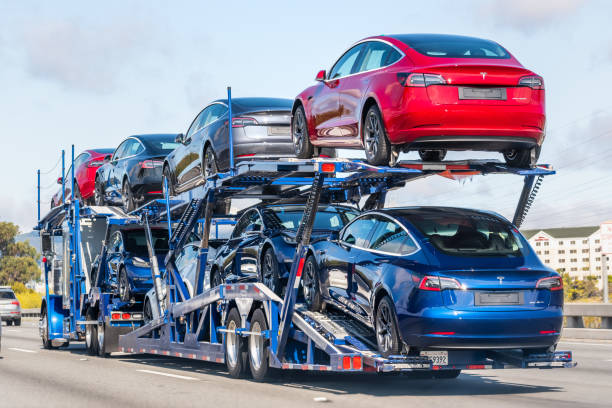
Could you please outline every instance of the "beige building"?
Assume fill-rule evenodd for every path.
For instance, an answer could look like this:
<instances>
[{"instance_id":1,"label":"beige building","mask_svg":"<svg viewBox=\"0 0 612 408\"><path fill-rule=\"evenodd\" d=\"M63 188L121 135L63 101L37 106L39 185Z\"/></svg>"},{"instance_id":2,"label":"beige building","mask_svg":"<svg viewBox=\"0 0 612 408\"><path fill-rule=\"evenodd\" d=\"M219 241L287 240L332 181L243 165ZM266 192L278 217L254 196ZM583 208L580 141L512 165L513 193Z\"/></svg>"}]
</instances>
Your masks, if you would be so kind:
<instances>
[{"instance_id":1,"label":"beige building","mask_svg":"<svg viewBox=\"0 0 612 408\"><path fill-rule=\"evenodd\" d=\"M590 275L600 277L602 270L602 250L600 226L591 226L589 227L559 228L553 228L534 230L525 230L521 231L543 262L548 266L558 271L567 272L572 276L581 279ZM610 274L610 264L607 268Z\"/></svg>"}]
</instances>

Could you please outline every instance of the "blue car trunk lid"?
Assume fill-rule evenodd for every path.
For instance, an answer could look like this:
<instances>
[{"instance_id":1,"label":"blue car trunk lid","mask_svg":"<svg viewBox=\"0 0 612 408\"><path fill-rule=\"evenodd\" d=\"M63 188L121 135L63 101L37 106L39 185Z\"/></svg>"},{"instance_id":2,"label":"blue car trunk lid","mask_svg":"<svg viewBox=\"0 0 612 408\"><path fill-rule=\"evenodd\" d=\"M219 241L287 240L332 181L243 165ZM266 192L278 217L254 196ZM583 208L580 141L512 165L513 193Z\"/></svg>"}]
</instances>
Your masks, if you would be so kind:
<instances>
[{"instance_id":1,"label":"blue car trunk lid","mask_svg":"<svg viewBox=\"0 0 612 408\"><path fill-rule=\"evenodd\" d=\"M468 269L464 270L449 270L441 271L438 275L455 279L461 284L462 289L447 289L442 291L444 305L453 310L490 312L491 311L503 311L538 310L548 307L550 303L550 290L536 290L536 283L541 277L549 276L549 272L526 269Z\"/></svg>"}]
</instances>

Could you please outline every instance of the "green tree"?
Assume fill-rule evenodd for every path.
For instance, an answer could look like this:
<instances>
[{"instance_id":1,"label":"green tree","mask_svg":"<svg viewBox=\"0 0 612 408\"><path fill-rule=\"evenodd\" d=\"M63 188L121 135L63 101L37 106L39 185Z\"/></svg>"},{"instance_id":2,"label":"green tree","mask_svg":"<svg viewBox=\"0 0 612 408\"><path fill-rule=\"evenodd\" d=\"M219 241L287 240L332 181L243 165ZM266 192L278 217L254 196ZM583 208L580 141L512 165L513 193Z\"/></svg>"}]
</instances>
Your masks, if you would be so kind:
<instances>
[{"instance_id":1,"label":"green tree","mask_svg":"<svg viewBox=\"0 0 612 408\"><path fill-rule=\"evenodd\" d=\"M8 222L0 222L0 284L7 284L17 282L25 283L38 277L40 273L40 269L37 263L40 257L35 248L30 245L29 242L15 242L15 237L19 232L19 228L15 224Z\"/></svg>"}]
</instances>

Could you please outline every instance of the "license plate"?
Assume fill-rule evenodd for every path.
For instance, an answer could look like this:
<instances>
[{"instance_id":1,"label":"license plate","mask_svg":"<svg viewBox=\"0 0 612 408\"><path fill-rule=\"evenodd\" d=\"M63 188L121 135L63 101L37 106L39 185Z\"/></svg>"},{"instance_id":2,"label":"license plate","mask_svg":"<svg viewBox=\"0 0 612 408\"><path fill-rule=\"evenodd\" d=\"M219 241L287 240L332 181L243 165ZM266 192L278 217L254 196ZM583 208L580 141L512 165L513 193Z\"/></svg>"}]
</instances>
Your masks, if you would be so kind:
<instances>
[{"instance_id":1,"label":"license plate","mask_svg":"<svg viewBox=\"0 0 612 408\"><path fill-rule=\"evenodd\" d=\"M481 88L459 87L459 100L507 100L506 90L505 88Z\"/></svg>"},{"instance_id":2,"label":"license plate","mask_svg":"<svg viewBox=\"0 0 612 408\"><path fill-rule=\"evenodd\" d=\"M520 292L478 292L476 297L475 302L477 306L502 305L517 305L522 304L521 296Z\"/></svg>"},{"instance_id":3,"label":"license plate","mask_svg":"<svg viewBox=\"0 0 612 408\"><path fill-rule=\"evenodd\" d=\"M421 351L420 356L426 357L430 359L431 360L433 365L440 366L447 366L448 364L448 351Z\"/></svg>"},{"instance_id":4,"label":"license plate","mask_svg":"<svg viewBox=\"0 0 612 408\"><path fill-rule=\"evenodd\" d=\"M273 136L285 135L289 135L290 133L290 127L288 126L269 126L268 129L268 135Z\"/></svg>"}]
</instances>

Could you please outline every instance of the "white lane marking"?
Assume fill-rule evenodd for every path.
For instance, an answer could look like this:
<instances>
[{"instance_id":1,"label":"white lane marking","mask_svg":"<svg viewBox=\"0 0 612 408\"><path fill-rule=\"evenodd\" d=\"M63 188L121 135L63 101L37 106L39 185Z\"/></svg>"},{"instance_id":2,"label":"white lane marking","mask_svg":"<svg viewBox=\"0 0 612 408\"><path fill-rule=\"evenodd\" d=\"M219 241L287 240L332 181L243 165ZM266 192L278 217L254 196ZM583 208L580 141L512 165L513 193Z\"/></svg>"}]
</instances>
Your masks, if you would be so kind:
<instances>
[{"instance_id":1,"label":"white lane marking","mask_svg":"<svg viewBox=\"0 0 612 408\"><path fill-rule=\"evenodd\" d=\"M146 373L164 376L180 379L187 380L196 380L197 382L197 379L193 377L184 376L173 374L161 372L150 370L149 370L140 369L135 371Z\"/></svg>"},{"instance_id":2,"label":"white lane marking","mask_svg":"<svg viewBox=\"0 0 612 408\"><path fill-rule=\"evenodd\" d=\"M37 351L25 349L19 348L7 348L10 350L22 352L29 353L37 353Z\"/></svg>"},{"instance_id":3,"label":"white lane marking","mask_svg":"<svg viewBox=\"0 0 612 408\"><path fill-rule=\"evenodd\" d=\"M612 343L602 343L582 342L566 342L565 341L558 343L560 344L579 345L589 346L593 345L598 346L605 346L612 347Z\"/></svg>"}]
</instances>

